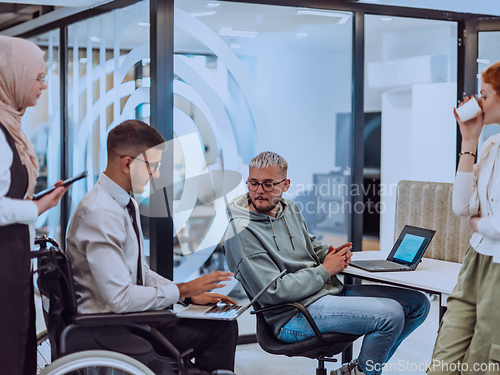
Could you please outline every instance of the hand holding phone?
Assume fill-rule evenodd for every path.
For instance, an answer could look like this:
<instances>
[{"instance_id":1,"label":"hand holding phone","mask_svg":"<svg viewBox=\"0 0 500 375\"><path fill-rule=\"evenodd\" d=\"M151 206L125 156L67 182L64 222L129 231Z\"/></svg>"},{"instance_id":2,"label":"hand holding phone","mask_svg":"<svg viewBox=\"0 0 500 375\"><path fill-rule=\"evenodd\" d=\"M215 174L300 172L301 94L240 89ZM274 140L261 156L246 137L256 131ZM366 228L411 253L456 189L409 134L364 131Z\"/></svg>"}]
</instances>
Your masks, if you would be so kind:
<instances>
[{"instance_id":1,"label":"hand holding phone","mask_svg":"<svg viewBox=\"0 0 500 375\"><path fill-rule=\"evenodd\" d=\"M49 188L38 193L33 196L33 200L37 200L50 193L56 189L57 187L62 186L66 187L74 182L87 177L88 173L87 169L85 171L71 178L66 180L61 184L60 185Z\"/></svg>"}]
</instances>

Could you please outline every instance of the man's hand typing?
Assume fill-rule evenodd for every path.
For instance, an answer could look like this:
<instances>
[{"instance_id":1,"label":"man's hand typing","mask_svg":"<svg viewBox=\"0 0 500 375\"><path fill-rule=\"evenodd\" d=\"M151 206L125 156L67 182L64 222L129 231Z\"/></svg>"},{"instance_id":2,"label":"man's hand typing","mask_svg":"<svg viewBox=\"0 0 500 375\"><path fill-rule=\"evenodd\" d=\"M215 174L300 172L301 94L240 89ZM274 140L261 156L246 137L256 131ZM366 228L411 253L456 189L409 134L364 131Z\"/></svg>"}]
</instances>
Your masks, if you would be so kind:
<instances>
[{"instance_id":1,"label":"man's hand typing","mask_svg":"<svg viewBox=\"0 0 500 375\"><path fill-rule=\"evenodd\" d=\"M227 304L237 305L236 301L229 297L228 296L217 293L202 293L202 294L195 296L192 297L191 300L194 304L201 305L216 304L220 302L224 302Z\"/></svg>"},{"instance_id":2,"label":"man's hand typing","mask_svg":"<svg viewBox=\"0 0 500 375\"><path fill-rule=\"evenodd\" d=\"M180 298L188 298L196 296L211 290L224 287L227 284L220 284L221 281L230 281L234 273L221 271L217 271L200 277L189 282L176 284L179 290Z\"/></svg>"}]
</instances>

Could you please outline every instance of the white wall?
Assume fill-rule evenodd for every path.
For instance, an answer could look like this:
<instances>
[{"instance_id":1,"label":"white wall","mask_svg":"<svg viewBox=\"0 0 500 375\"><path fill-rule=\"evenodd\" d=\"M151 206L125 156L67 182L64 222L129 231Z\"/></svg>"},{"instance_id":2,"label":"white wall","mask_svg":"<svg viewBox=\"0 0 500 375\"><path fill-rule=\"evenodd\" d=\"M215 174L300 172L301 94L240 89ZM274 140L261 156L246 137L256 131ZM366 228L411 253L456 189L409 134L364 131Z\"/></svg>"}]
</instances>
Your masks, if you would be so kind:
<instances>
[{"instance_id":1,"label":"white wall","mask_svg":"<svg viewBox=\"0 0 500 375\"><path fill-rule=\"evenodd\" d=\"M389 252L394 242L394 232L396 187L399 181L404 180L430 181L441 182L454 182L456 159L456 123L452 114L456 96L456 83L432 83L414 85L408 90L386 92L382 93L382 143L381 166L381 183L386 194L381 196L382 207L385 211L381 217L380 246L382 251Z\"/></svg>"}]
</instances>

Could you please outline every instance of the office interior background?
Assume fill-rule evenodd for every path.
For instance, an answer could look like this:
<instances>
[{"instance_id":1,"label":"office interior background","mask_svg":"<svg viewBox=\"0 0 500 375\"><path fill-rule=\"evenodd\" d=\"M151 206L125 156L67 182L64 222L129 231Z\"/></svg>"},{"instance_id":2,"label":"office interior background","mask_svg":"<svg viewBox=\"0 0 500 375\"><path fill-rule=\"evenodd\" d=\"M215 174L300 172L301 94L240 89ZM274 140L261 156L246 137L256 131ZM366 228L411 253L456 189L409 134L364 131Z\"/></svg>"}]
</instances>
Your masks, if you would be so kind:
<instances>
[{"instance_id":1,"label":"office interior background","mask_svg":"<svg viewBox=\"0 0 500 375\"><path fill-rule=\"evenodd\" d=\"M159 129L169 143L160 171L165 178L139 195L147 252L152 268L180 283L210 271L226 267L218 245L226 229L225 203L244 192L250 158L267 149L281 154L289 163L288 177L293 184L284 197L297 201L312 232L333 245L353 240L355 250L379 249L388 253L393 244L396 185L402 179L453 183L460 140L452 109L464 95L478 94L479 73L500 59L500 6L494 1L445 1L435 2L399 0L386 1L266 0L245 1L187 0L150 1L118 0L109 2L73 0L32 0L25 2L0 4L0 34L26 37L40 46L45 52L48 87L36 107L28 109L22 124L35 147L41 164L37 191L87 169L90 177L75 184L59 207L40 216L36 224L37 232L57 239L63 246L66 227L81 198L91 189L106 166L106 134L124 119L137 118ZM165 215L151 215L150 207L169 204ZM482 139L500 131L496 124L485 128ZM221 171L239 172L239 178L228 179ZM222 292L230 292L237 284L231 282ZM168 203L156 191L167 193Z\"/></svg>"}]
</instances>

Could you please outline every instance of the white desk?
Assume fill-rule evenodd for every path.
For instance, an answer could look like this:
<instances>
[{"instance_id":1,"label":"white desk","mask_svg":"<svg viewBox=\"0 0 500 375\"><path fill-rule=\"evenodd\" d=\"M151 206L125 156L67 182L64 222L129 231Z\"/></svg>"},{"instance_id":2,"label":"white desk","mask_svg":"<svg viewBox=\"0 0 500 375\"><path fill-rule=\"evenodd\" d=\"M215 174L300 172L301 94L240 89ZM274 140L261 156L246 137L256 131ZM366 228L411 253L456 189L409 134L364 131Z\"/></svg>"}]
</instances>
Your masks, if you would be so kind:
<instances>
[{"instance_id":1,"label":"white desk","mask_svg":"<svg viewBox=\"0 0 500 375\"><path fill-rule=\"evenodd\" d=\"M351 266L348 267L340 273L347 275L366 280L418 290L438 295L440 302L441 309L440 314L440 320L446 308L446 299L453 289L457 282L461 264L424 258L415 271L375 272L370 272ZM352 260L361 260L386 259L387 254L382 254L378 251L365 251L361 252L353 252Z\"/></svg>"}]
</instances>

